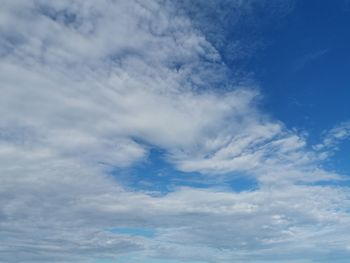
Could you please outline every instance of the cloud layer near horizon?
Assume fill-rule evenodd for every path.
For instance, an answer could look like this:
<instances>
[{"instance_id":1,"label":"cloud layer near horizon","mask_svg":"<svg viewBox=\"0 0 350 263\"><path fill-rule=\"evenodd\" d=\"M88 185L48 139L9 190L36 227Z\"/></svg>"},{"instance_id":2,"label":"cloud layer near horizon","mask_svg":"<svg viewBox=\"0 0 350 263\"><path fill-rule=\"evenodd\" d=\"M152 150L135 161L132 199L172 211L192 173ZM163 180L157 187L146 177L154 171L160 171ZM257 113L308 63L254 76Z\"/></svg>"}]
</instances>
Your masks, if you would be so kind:
<instances>
[{"instance_id":1,"label":"cloud layer near horizon","mask_svg":"<svg viewBox=\"0 0 350 263\"><path fill-rule=\"evenodd\" d=\"M260 92L256 87L241 85L232 86L220 54L199 30L168 1L106 1L93 1L5 1L0 12L0 79L1 83L0 112L0 151L1 183L0 196L1 258L6 262L91 262L103 258L117 258L130 252L140 262L147 258L158 258L212 262L253 262L299 260L321 260L337 252L342 255L349 253L349 240L345 231L349 226L349 191L345 188L317 185L322 180L343 180L342 176L322 169L320 164L332 151L338 140L349 136L347 123L330 131L319 145L309 147L304 135L288 129L281 122L273 120L259 109ZM254 177L258 183L258 190L237 193L227 190L186 188L180 187L165 195L155 196L139 191L127 191L108 175L113 168L126 168L146 160L151 147L165 150L164 158L181 172L197 172L210 176L234 176L239 172ZM129 227L153 229L156 233L154 238L113 233L107 229Z\"/></svg>"}]
</instances>

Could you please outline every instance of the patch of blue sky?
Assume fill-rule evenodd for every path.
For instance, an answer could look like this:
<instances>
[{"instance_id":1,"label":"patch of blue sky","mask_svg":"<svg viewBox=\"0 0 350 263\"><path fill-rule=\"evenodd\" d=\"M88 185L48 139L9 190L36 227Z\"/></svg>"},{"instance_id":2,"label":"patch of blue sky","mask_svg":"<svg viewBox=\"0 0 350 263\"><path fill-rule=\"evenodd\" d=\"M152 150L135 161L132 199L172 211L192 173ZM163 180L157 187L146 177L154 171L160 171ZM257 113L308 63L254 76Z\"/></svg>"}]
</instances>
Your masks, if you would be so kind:
<instances>
[{"instance_id":1,"label":"patch of blue sky","mask_svg":"<svg viewBox=\"0 0 350 263\"><path fill-rule=\"evenodd\" d=\"M0 240L4 240L8 239L8 234L4 233L1 233L0 231Z\"/></svg>"},{"instance_id":2,"label":"patch of blue sky","mask_svg":"<svg viewBox=\"0 0 350 263\"><path fill-rule=\"evenodd\" d=\"M143 258L142 263L205 263L207 262L199 261L190 261L186 260L186 261L181 260L177 260L161 259L144 259Z\"/></svg>"},{"instance_id":3,"label":"patch of blue sky","mask_svg":"<svg viewBox=\"0 0 350 263\"><path fill-rule=\"evenodd\" d=\"M270 43L263 52L257 54L256 60L251 69L259 80L266 99L265 109L290 127L302 127L315 135L349 118L349 108L348 101L350 97L350 90L348 86L350 79L348 72L350 65L350 36L347 31L350 23L350 12L340 6L340 2L318 1L316 5L314 1L296 1L295 9L281 21L283 28L279 25L271 25L261 30L261 36L264 41Z\"/></svg>"},{"instance_id":4,"label":"patch of blue sky","mask_svg":"<svg viewBox=\"0 0 350 263\"><path fill-rule=\"evenodd\" d=\"M112 227L114 228L109 228L105 230L111 233L124 235L137 236L148 238L154 238L156 234L156 232L155 230L150 228L134 227Z\"/></svg>"},{"instance_id":5,"label":"patch of blue sky","mask_svg":"<svg viewBox=\"0 0 350 263\"><path fill-rule=\"evenodd\" d=\"M37 6L37 11L41 14L48 17L54 21L62 22L63 23L68 26L76 23L78 19L77 15L71 10L67 9L56 10L47 5L42 4Z\"/></svg>"},{"instance_id":6,"label":"patch of blue sky","mask_svg":"<svg viewBox=\"0 0 350 263\"><path fill-rule=\"evenodd\" d=\"M222 188L229 189L236 192L248 191L253 190L258 188L258 184L255 178L242 173L237 172L232 174L218 175L206 175L196 172L183 172L176 169L176 167L165 159L165 154L163 150L156 148L152 148L146 161L142 162L131 168L125 169L115 169L112 173L113 177L120 183L126 187L135 190L153 192L160 194L165 194L171 192L180 187L205 188Z\"/></svg>"},{"instance_id":7,"label":"patch of blue sky","mask_svg":"<svg viewBox=\"0 0 350 263\"><path fill-rule=\"evenodd\" d=\"M338 149L325 161L324 161L322 165L325 169L337 172L338 173L349 177L350 179L350 163L349 158L350 158L349 154L350 144L350 139L346 139L348 140L343 140L337 147Z\"/></svg>"},{"instance_id":8,"label":"patch of blue sky","mask_svg":"<svg viewBox=\"0 0 350 263\"><path fill-rule=\"evenodd\" d=\"M124 256L114 260L110 259L99 259L93 262L96 263L131 263L135 262L146 263L205 263L207 262L199 261L192 261L187 260L185 261L181 260L161 259L142 258L142 260L138 259L138 261L135 257L131 256Z\"/></svg>"}]
</instances>

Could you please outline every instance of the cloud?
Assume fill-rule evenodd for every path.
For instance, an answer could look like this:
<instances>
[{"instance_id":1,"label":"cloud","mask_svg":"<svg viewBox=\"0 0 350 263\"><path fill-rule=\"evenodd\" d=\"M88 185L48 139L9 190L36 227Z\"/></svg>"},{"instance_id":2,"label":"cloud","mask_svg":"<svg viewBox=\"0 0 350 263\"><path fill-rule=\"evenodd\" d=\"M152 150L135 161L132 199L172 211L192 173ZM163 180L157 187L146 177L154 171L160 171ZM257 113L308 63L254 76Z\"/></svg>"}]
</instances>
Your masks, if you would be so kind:
<instances>
[{"instance_id":1,"label":"cloud","mask_svg":"<svg viewBox=\"0 0 350 263\"><path fill-rule=\"evenodd\" d=\"M53 162L45 162L40 168L37 162L30 174L15 169L15 174L6 173L8 180L2 180L2 222L1 226L3 235L1 241L7 262L27 262L29 258L37 262L50 260L59 262L82 261L94 258L116 258L127 252L135 251L146 257L176 258L186 260L193 259L213 262L217 260L224 262L251 260L251 261L293 258L296 252L306 258L315 258L307 253L313 252L321 258L334 248L346 251L347 237L345 229L349 224L347 212L349 194L339 189L328 187L290 186L282 188L264 188L257 191L239 193L183 188L162 197L152 197L143 193L127 192L119 187L112 181L95 172L83 170L67 163L52 168ZM105 230L114 227L121 227L155 229L155 238L149 239L115 233ZM16 181L9 179L16 176Z\"/></svg>"},{"instance_id":2,"label":"cloud","mask_svg":"<svg viewBox=\"0 0 350 263\"><path fill-rule=\"evenodd\" d=\"M348 238L345 234L349 225L347 189L324 186L310 186L310 182L340 177L318 167L321 159L319 152L308 149L306 138L263 113L258 106L261 95L256 87L232 86L220 54L199 30L194 28L190 18L177 13L173 3L165 1L78 1L5 1L0 12L0 81L1 85L0 108L1 117L0 124L0 227L1 259L6 262L87 262L105 258L118 258L129 253L141 261L147 258L161 258L210 262L262 262L266 260L297 260L296 253L307 259L322 259L335 250L348 255ZM150 147L164 149L166 160L183 172L195 171L208 176L231 176L243 172L256 178L259 186L257 190L238 193L223 190L186 188L178 187L172 192L161 196L152 196L143 192L123 189L109 174L112 169L130 167L147 159ZM148 229L156 234L151 237L113 233L108 229ZM332 134L337 138L340 131L334 130Z\"/></svg>"},{"instance_id":3,"label":"cloud","mask_svg":"<svg viewBox=\"0 0 350 263\"><path fill-rule=\"evenodd\" d=\"M322 142L314 147L315 150L336 150L341 141L348 139L350 135L350 123L348 122L343 122L328 131L324 131L324 137Z\"/></svg>"},{"instance_id":4,"label":"cloud","mask_svg":"<svg viewBox=\"0 0 350 263\"><path fill-rule=\"evenodd\" d=\"M295 71L299 71L306 67L308 65L319 59L327 54L331 50L327 49L323 49L321 50L314 51L306 54L295 61L294 68Z\"/></svg>"}]
</instances>

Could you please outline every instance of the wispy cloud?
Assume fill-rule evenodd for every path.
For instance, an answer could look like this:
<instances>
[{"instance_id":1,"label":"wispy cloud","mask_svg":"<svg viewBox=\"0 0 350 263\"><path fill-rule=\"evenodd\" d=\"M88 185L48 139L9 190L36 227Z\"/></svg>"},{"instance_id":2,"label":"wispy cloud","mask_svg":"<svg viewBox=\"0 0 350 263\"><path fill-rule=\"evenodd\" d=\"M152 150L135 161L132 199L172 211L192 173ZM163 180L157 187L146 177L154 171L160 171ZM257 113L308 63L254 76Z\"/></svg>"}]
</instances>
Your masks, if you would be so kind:
<instances>
[{"instance_id":1,"label":"wispy cloud","mask_svg":"<svg viewBox=\"0 0 350 263\"><path fill-rule=\"evenodd\" d=\"M314 146L313 148L317 151L323 152L324 155L327 156L331 155L339 149L339 145L340 145L342 141L349 139L350 135L350 122L343 122L329 130L323 132L323 138L322 142Z\"/></svg>"},{"instance_id":2,"label":"wispy cloud","mask_svg":"<svg viewBox=\"0 0 350 263\"><path fill-rule=\"evenodd\" d=\"M303 69L303 68L324 56L328 53L329 53L330 49L326 48L328 49L323 49L314 51L307 53L296 60L294 64L294 70L298 71Z\"/></svg>"}]
</instances>

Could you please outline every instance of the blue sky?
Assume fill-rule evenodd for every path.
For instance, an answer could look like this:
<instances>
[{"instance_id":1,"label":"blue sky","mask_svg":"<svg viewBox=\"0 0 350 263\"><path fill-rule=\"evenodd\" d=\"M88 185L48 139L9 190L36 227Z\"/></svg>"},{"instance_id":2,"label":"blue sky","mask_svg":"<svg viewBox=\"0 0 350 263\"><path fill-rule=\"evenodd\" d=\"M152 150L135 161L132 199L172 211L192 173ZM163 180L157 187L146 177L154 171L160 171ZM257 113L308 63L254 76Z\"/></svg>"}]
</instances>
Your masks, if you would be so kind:
<instances>
[{"instance_id":1,"label":"blue sky","mask_svg":"<svg viewBox=\"0 0 350 263\"><path fill-rule=\"evenodd\" d=\"M350 225L350 171L349 160L350 134L349 97L350 36L348 32L350 1L252 0L185 1L131 0L88 0L36 1L5 0L0 11L0 261L6 263L18 262L165 263L227 263L231 262L276 263L346 262L350 255L350 239L348 233Z\"/></svg>"},{"instance_id":2,"label":"blue sky","mask_svg":"<svg viewBox=\"0 0 350 263\"><path fill-rule=\"evenodd\" d=\"M259 74L262 80L262 86L267 92L271 102L269 108L274 115L290 126L304 127L315 132L320 132L337 123L344 121L347 117L347 97L349 97L349 90L347 86L349 82L349 77L346 71L349 65L349 52L348 47L350 39L346 29L349 23L348 8L346 2L338 1L332 3L325 1L301 1L296 3L296 7L282 22L281 28L266 32L272 43L261 55L261 63L265 66L265 70L260 70Z\"/></svg>"}]
</instances>

